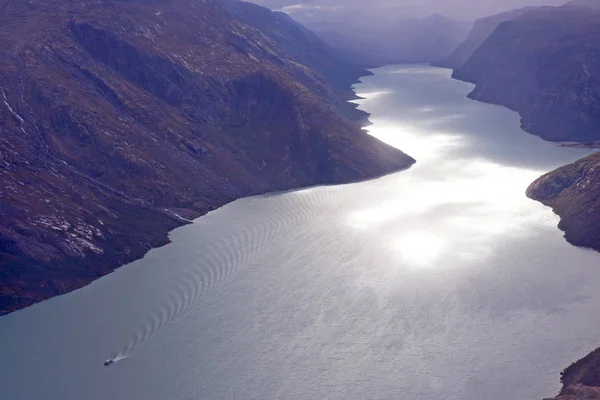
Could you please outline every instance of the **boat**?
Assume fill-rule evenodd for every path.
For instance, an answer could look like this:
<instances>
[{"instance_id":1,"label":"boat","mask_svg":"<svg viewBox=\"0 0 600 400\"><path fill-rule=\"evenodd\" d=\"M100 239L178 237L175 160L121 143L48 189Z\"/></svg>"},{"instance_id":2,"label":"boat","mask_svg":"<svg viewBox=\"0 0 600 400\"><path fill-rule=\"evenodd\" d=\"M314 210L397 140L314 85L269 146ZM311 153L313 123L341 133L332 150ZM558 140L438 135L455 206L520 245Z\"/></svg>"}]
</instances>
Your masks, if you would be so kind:
<instances>
[{"instance_id":1,"label":"boat","mask_svg":"<svg viewBox=\"0 0 600 400\"><path fill-rule=\"evenodd\" d=\"M113 364L115 362L114 359L108 359L110 360L106 360L104 363L104 366L109 366Z\"/></svg>"}]
</instances>

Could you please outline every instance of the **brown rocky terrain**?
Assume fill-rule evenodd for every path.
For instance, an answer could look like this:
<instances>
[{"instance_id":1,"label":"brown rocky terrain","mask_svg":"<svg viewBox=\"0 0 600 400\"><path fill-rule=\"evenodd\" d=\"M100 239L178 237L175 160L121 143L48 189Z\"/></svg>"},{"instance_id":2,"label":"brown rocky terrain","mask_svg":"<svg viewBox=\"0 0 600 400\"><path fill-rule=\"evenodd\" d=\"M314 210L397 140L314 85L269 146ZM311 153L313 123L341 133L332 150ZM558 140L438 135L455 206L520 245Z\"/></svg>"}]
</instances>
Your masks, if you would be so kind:
<instances>
[{"instance_id":1,"label":"brown rocky terrain","mask_svg":"<svg viewBox=\"0 0 600 400\"><path fill-rule=\"evenodd\" d=\"M363 71L332 58L321 41L283 15L240 3L208 0L143 0L135 1L17 0L3 3L0 15L0 241L0 315L82 286L166 242L168 231L228 202L244 196L311 185L359 181L408 167L415 160L363 133L356 122L365 117L345 103L349 86Z\"/></svg>"},{"instance_id":2,"label":"brown rocky terrain","mask_svg":"<svg viewBox=\"0 0 600 400\"><path fill-rule=\"evenodd\" d=\"M528 188L527 195L531 198L539 201L552 208L561 217L560 228L565 231L565 238L574 245L592 248L600 251L600 153L595 153L570 165L564 166L541 177Z\"/></svg>"}]
</instances>

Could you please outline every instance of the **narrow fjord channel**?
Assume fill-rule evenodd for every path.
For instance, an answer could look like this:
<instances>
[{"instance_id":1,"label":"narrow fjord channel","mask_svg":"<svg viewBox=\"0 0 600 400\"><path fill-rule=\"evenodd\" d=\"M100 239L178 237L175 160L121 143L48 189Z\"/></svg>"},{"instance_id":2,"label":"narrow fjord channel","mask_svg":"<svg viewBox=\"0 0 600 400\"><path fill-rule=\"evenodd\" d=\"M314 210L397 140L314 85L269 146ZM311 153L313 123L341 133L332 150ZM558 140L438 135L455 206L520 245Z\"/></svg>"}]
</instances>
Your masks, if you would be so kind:
<instances>
[{"instance_id":1,"label":"narrow fjord channel","mask_svg":"<svg viewBox=\"0 0 600 400\"><path fill-rule=\"evenodd\" d=\"M479 103L465 98L472 85L450 79L450 70L421 66L390 66L378 69L356 86L361 108L372 114L369 133L413 156L418 162L409 170L364 183L310 189L239 200L171 233L171 243L85 288L0 318L0 386L6 399L212 399L309 399L540 400L559 391L559 370L600 344L600 254L568 245L557 228L558 218L546 207L525 197L525 188L541 174L586 155L587 150L559 147L521 131L517 114L500 107ZM106 369L101 362L116 355L129 356Z\"/></svg>"}]
</instances>

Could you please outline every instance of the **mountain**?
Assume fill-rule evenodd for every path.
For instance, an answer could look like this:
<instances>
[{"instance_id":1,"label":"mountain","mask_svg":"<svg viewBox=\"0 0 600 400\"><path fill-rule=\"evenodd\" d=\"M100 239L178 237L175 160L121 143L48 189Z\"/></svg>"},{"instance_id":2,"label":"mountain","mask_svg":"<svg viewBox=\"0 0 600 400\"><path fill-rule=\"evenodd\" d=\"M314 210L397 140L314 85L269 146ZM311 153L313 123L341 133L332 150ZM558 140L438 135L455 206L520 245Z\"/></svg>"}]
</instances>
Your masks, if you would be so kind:
<instances>
[{"instance_id":1,"label":"mountain","mask_svg":"<svg viewBox=\"0 0 600 400\"><path fill-rule=\"evenodd\" d=\"M435 61L433 65L446 68L457 69L463 66L475 52L502 22L509 21L521 16L526 13L531 11L535 11L537 7L524 7L526 8L517 9L479 19L474 22L473 27L465 40L447 57L443 59ZM573 0L565 5L573 7L585 7L600 10L600 1L596 0Z\"/></svg>"},{"instance_id":2,"label":"mountain","mask_svg":"<svg viewBox=\"0 0 600 400\"><path fill-rule=\"evenodd\" d=\"M345 18L341 20L329 19L325 17L319 19L309 12L308 16L294 12L293 16L312 30L322 39L347 59L377 65L399 63L425 63L432 62L448 55L466 36L471 27L471 23L452 19L436 14L423 18L395 18L387 21L383 20L372 21L367 13L357 18Z\"/></svg>"},{"instance_id":3,"label":"mountain","mask_svg":"<svg viewBox=\"0 0 600 400\"><path fill-rule=\"evenodd\" d=\"M266 8L251 3L233 0L221 0L222 6L237 19L268 36L278 48L284 49L289 58L316 71L334 90L330 93L321 91L316 93L324 97L338 109L343 115L359 122L364 123L367 117L366 113L356 110L356 105L348 102L347 99L357 99L349 84L356 81L357 77L370 74L360 64L343 62L334 49L321 40L316 34L283 12L273 12ZM302 83L311 86L314 92L315 88L303 75L304 71L294 76Z\"/></svg>"},{"instance_id":4,"label":"mountain","mask_svg":"<svg viewBox=\"0 0 600 400\"><path fill-rule=\"evenodd\" d=\"M562 167L539 178L528 188L527 195L531 198L539 201L552 208L561 217L560 228L565 231L565 238L574 245L592 248L600 251L600 153L596 153L572 164Z\"/></svg>"},{"instance_id":5,"label":"mountain","mask_svg":"<svg viewBox=\"0 0 600 400\"><path fill-rule=\"evenodd\" d=\"M590 400L599 398L600 394L600 349L596 350L567 368L561 374L561 381L563 386L559 394L556 398L545 400Z\"/></svg>"},{"instance_id":6,"label":"mountain","mask_svg":"<svg viewBox=\"0 0 600 400\"><path fill-rule=\"evenodd\" d=\"M454 51L448 56L440 60L436 60L433 64L440 67L455 69L462 67L469 59L473 54L502 22L514 19L519 16L532 9L531 7L511 11L479 19L474 22L473 26L466 39L458 45Z\"/></svg>"},{"instance_id":7,"label":"mountain","mask_svg":"<svg viewBox=\"0 0 600 400\"><path fill-rule=\"evenodd\" d=\"M551 141L589 143L600 140L600 54L597 50L600 45L600 12L582 7L564 6L537 8L509 21L502 22L464 65L453 72L455 78L473 83L477 86L469 96L474 99L505 106L520 113L523 129Z\"/></svg>"},{"instance_id":8,"label":"mountain","mask_svg":"<svg viewBox=\"0 0 600 400\"><path fill-rule=\"evenodd\" d=\"M286 16L239 2L210 0L139 0L135 1L17 0L6 3L0 18L2 39L0 43L0 217L0 315L82 286L168 241L166 232L231 201L244 196L311 185L352 182L380 176L409 166L415 160L364 133L357 122L365 116L346 104L350 84L366 71L338 60L318 38Z\"/></svg>"}]
</instances>

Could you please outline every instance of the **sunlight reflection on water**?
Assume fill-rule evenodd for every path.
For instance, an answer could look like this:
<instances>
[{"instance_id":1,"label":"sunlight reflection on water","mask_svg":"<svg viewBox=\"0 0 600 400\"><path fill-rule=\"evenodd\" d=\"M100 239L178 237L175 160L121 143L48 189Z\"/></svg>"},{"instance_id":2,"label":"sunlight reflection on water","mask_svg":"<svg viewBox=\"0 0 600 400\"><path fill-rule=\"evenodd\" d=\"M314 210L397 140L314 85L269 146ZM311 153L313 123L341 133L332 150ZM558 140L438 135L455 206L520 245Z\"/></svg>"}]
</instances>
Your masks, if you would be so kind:
<instances>
[{"instance_id":1,"label":"sunlight reflection on water","mask_svg":"<svg viewBox=\"0 0 600 400\"><path fill-rule=\"evenodd\" d=\"M172 243L82 289L0 319L0 386L6 398L79 400L130 399L266 399L396 400L401 398L447 400L533 400L557 394L560 370L598 345L600 297L599 255L567 244L556 227L558 220L551 210L524 197L526 186L542 173L586 154L586 150L561 148L520 131L518 114L465 98L472 85L450 80L450 71L423 66L394 66L382 68L359 84L360 108L373 113L369 133L412 155L418 162L407 171L352 185L321 187L238 200L170 234ZM113 351L130 342L138 350L130 357L108 368L101 364Z\"/></svg>"},{"instance_id":2,"label":"sunlight reflection on water","mask_svg":"<svg viewBox=\"0 0 600 400\"><path fill-rule=\"evenodd\" d=\"M472 129L460 129L460 120L469 115L462 109L468 109L470 105L447 107L443 104L431 104L424 103L411 106L409 111L401 105L399 116L390 108L388 113L379 113L372 117L373 124L366 129L368 133L389 144L401 149L415 158L418 162L409 172L397 178L397 183L411 189L390 195L389 191L379 196L383 202L350 212L347 219L349 225L360 230L375 230L392 219L397 229L388 229L386 238L397 251L395 255L408 265L433 268L441 258L462 257L465 262L484 262L498 237L528 235L532 225L556 226L557 220L548 210L524 197L525 188L546 170L534 160L528 165L514 166L487 156L486 151L474 141ZM406 98L391 90L375 91L360 93L364 99L356 101L363 109L386 109L385 103L397 104ZM447 71L420 67L388 71L391 75L439 75ZM515 131L514 139L526 148L533 139L523 132ZM542 147L554 146L540 141ZM482 126L482 134L489 134ZM445 263L457 266L462 263ZM383 189L374 186L375 191ZM458 120L458 125L451 125Z\"/></svg>"}]
</instances>

